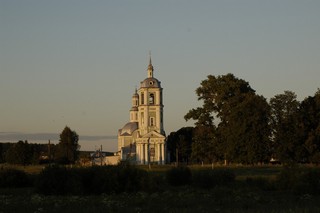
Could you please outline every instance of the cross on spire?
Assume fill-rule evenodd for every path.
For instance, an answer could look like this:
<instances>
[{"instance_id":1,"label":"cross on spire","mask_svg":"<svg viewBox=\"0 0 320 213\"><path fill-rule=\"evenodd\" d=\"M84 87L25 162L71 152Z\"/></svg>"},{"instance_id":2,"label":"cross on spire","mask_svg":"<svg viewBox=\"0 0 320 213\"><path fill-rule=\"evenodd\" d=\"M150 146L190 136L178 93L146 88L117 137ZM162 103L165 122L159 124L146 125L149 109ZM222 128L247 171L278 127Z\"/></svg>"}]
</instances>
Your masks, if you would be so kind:
<instances>
[{"instance_id":1,"label":"cross on spire","mask_svg":"<svg viewBox=\"0 0 320 213\"><path fill-rule=\"evenodd\" d=\"M152 63L151 55L151 51L149 51L149 58L148 73L148 78L153 78L153 73L154 69Z\"/></svg>"}]
</instances>

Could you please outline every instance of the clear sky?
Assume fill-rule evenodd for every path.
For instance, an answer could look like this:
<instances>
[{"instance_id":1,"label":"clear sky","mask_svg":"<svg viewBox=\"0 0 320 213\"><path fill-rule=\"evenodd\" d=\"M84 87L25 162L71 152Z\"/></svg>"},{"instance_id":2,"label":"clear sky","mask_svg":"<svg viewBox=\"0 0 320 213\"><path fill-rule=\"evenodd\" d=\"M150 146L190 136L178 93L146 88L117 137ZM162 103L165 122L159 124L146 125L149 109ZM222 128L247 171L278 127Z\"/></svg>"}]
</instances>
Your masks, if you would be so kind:
<instances>
[{"instance_id":1,"label":"clear sky","mask_svg":"<svg viewBox=\"0 0 320 213\"><path fill-rule=\"evenodd\" d=\"M226 0L208 1L170 0L152 1L148 0L106 1L64 0L45 1L40 0L0 0L0 141L14 141L27 139L31 142L45 142L49 139L58 143L58 135L66 125L78 133L82 150L93 150L102 143L105 150L115 151L117 130L128 121L132 95L136 86L147 77L148 51L152 50L152 59L155 70L154 76L162 82L164 90L164 124L167 134L184 126L194 125L184 121L183 116L192 108L200 105L194 91L209 74L218 75L230 73L249 82L252 88L268 99L287 90L295 92L300 100L313 95L320 86L320 0L313 0Z\"/></svg>"}]
</instances>

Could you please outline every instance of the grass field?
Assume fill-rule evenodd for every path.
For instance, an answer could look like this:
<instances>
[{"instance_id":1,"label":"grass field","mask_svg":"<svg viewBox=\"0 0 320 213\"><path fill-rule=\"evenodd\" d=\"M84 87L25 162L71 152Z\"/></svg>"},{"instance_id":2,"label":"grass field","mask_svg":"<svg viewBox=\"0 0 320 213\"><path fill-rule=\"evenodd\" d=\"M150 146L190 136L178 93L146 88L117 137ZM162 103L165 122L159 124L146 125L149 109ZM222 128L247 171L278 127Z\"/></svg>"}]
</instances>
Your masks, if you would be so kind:
<instances>
[{"instance_id":1,"label":"grass field","mask_svg":"<svg viewBox=\"0 0 320 213\"><path fill-rule=\"evenodd\" d=\"M154 192L144 192L94 195L88 196L46 196L35 193L34 188L25 188L15 189L0 188L0 212L89 212L320 212L320 196L307 193L302 193L296 194L286 190L280 190L265 186L269 181L273 181L283 169L281 166L270 166L248 167L235 166L226 168L232 170L236 175L236 181L229 185L222 186L218 186L208 189L203 189L191 186L173 186L165 185L162 190ZM152 173L163 174L172 166L152 166L150 171L148 167L140 167ZM43 167L34 167L16 167L33 174L40 172ZM200 166L191 167L191 171L198 170L208 170L212 169L210 165L202 167Z\"/></svg>"}]
</instances>

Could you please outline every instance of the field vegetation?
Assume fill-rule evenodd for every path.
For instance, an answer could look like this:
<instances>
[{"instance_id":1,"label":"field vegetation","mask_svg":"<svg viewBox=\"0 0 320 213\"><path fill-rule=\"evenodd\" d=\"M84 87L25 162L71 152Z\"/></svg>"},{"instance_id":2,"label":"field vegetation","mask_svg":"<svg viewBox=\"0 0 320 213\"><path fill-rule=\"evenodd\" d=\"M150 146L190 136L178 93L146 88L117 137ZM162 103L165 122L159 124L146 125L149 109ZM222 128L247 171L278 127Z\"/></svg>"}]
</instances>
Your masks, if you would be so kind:
<instances>
[{"instance_id":1,"label":"field vegetation","mask_svg":"<svg viewBox=\"0 0 320 213\"><path fill-rule=\"evenodd\" d=\"M118 166L72 168L53 166L42 169L30 166L13 168L8 166L0 166L0 212L164 212L288 212L320 212L320 168L303 166L288 167L276 166L230 166L226 167L198 166L183 167L165 166L139 167L122 164Z\"/></svg>"}]
</instances>

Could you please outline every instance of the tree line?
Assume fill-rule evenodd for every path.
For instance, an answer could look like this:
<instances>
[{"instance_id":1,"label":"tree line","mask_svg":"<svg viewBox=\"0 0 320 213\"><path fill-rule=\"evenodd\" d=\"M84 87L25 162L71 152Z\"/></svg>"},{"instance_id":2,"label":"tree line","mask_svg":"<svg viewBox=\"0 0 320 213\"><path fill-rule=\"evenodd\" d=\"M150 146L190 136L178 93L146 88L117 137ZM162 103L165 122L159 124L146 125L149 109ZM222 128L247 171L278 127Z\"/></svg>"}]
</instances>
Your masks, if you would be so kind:
<instances>
[{"instance_id":1,"label":"tree line","mask_svg":"<svg viewBox=\"0 0 320 213\"><path fill-rule=\"evenodd\" d=\"M50 144L50 142L47 144L36 144L28 143L28 141L20 141L16 143L0 143L0 163L18 164L22 165L37 164L49 163L68 164L74 164L78 160L80 147L78 143L79 137L77 133L66 126L60 135L60 139L58 144Z\"/></svg>"},{"instance_id":2,"label":"tree line","mask_svg":"<svg viewBox=\"0 0 320 213\"><path fill-rule=\"evenodd\" d=\"M168 137L168 150L170 154L171 161L202 163L213 163L217 162L251 164L264 163L268 163L271 159L275 159L285 164L302 163L320 163L320 89L314 95L310 96L299 102L295 93L291 91L284 91L284 93L276 95L268 101L263 96L256 94L247 81L238 78L231 74L217 76L209 75L196 90L198 100L202 102L202 106L197 108L191 109L184 117L186 121L191 120L195 120L195 127L182 128L176 132L172 132Z\"/></svg>"}]
</instances>

